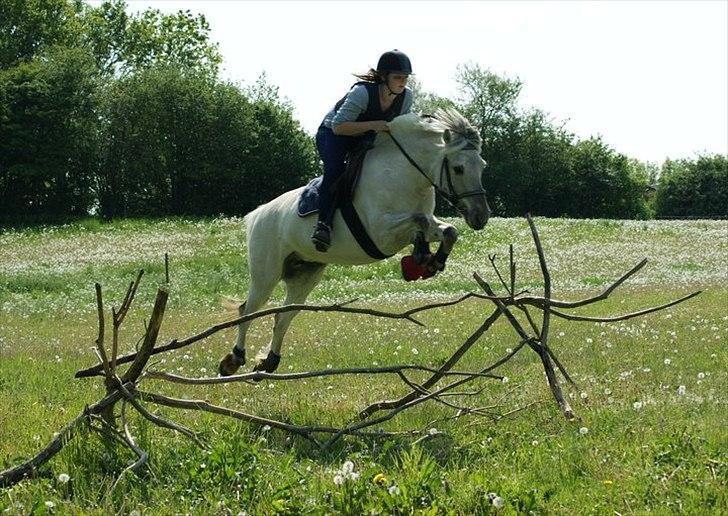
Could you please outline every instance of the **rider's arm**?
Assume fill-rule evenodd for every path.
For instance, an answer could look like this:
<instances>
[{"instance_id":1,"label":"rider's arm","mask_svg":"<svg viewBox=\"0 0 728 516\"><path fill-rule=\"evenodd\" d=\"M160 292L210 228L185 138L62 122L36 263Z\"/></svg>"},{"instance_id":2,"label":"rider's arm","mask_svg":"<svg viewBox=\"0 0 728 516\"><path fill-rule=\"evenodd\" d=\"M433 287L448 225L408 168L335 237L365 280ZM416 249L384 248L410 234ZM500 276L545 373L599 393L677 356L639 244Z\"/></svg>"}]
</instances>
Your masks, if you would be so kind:
<instances>
[{"instance_id":1,"label":"rider's arm","mask_svg":"<svg viewBox=\"0 0 728 516\"><path fill-rule=\"evenodd\" d=\"M358 85L350 90L341 106L336 113L331 123L332 130L335 134L340 135L351 136L365 133L368 131L378 131L387 130L386 122L382 121L374 121L360 122L356 121L360 114L364 112L367 108L369 101L367 89L364 85Z\"/></svg>"},{"instance_id":2,"label":"rider's arm","mask_svg":"<svg viewBox=\"0 0 728 516\"><path fill-rule=\"evenodd\" d=\"M344 135L349 136L361 134L370 131L383 131L388 130L387 123L383 120L376 121L358 122L353 121L349 122L343 122L333 127L333 132L338 135Z\"/></svg>"}]
</instances>

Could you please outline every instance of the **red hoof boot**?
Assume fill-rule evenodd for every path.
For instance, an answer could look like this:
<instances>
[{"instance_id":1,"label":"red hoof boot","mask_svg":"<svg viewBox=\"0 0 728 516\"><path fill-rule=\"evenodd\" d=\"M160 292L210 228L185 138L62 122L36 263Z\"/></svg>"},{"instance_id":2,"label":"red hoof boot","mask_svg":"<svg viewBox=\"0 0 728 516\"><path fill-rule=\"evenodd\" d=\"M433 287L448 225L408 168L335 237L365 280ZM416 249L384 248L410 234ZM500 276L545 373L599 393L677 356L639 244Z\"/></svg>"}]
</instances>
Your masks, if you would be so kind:
<instances>
[{"instance_id":1,"label":"red hoof boot","mask_svg":"<svg viewBox=\"0 0 728 516\"><path fill-rule=\"evenodd\" d=\"M401 267L403 278L407 281L413 281L421 278L425 270L424 266L417 265L412 255L408 255L401 258Z\"/></svg>"}]
</instances>

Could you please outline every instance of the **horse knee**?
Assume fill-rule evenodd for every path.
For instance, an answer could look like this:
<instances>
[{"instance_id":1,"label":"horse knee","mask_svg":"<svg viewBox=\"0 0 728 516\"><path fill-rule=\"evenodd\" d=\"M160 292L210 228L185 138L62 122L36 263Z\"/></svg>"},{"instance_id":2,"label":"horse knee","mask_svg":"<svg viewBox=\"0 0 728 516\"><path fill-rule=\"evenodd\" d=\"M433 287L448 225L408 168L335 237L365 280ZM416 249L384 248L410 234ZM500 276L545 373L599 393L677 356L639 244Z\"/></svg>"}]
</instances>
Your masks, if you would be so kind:
<instances>
[{"instance_id":1,"label":"horse knee","mask_svg":"<svg viewBox=\"0 0 728 516\"><path fill-rule=\"evenodd\" d=\"M459 235L457 229L453 226L448 226L443 229L443 241L451 247L457 240Z\"/></svg>"}]
</instances>

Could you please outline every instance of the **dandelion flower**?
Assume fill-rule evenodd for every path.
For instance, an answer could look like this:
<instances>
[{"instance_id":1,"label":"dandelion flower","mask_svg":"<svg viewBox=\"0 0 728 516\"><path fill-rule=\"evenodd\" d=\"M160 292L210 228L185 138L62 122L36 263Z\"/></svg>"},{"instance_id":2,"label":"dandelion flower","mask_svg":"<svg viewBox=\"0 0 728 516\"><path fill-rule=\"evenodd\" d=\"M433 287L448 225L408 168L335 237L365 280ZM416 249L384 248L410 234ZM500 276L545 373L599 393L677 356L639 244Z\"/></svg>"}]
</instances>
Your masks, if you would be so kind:
<instances>
[{"instance_id":1,"label":"dandelion flower","mask_svg":"<svg viewBox=\"0 0 728 516\"><path fill-rule=\"evenodd\" d=\"M388 490L389 494L394 496L400 494L400 490L398 486L397 485L393 485L388 488Z\"/></svg>"},{"instance_id":2,"label":"dandelion flower","mask_svg":"<svg viewBox=\"0 0 728 516\"><path fill-rule=\"evenodd\" d=\"M509 378L506 376L504 376L501 381L503 384L504 382L504 384L509 382Z\"/></svg>"},{"instance_id":3,"label":"dandelion flower","mask_svg":"<svg viewBox=\"0 0 728 516\"><path fill-rule=\"evenodd\" d=\"M440 432L435 428L434 427L429 429L429 435L436 435Z\"/></svg>"},{"instance_id":4,"label":"dandelion flower","mask_svg":"<svg viewBox=\"0 0 728 516\"><path fill-rule=\"evenodd\" d=\"M504 500L500 496L496 496L492 501L493 506L497 509L499 509L503 508L504 504Z\"/></svg>"},{"instance_id":5,"label":"dandelion flower","mask_svg":"<svg viewBox=\"0 0 728 516\"><path fill-rule=\"evenodd\" d=\"M640 410L643 406L643 402L639 401L637 401L633 403L633 408L636 410Z\"/></svg>"},{"instance_id":6,"label":"dandelion flower","mask_svg":"<svg viewBox=\"0 0 728 516\"><path fill-rule=\"evenodd\" d=\"M586 399L588 398L588 394L585 392L581 392L580 395L581 399Z\"/></svg>"},{"instance_id":7,"label":"dandelion flower","mask_svg":"<svg viewBox=\"0 0 728 516\"><path fill-rule=\"evenodd\" d=\"M60 473L58 477L58 481L64 484L69 482L70 478L70 476L66 473Z\"/></svg>"},{"instance_id":8,"label":"dandelion flower","mask_svg":"<svg viewBox=\"0 0 728 516\"><path fill-rule=\"evenodd\" d=\"M700 379L706 378L705 377L705 373L701 372L699 372L697 376L699 380Z\"/></svg>"},{"instance_id":9,"label":"dandelion flower","mask_svg":"<svg viewBox=\"0 0 728 516\"><path fill-rule=\"evenodd\" d=\"M354 468L354 465L352 461L346 461L342 466L341 471L342 473L347 474L353 472Z\"/></svg>"},{"instance_id":10,"label":"dandelion flower","mask_svg":"<svg viewBox=\"0 0 728 516\"><path fill-rule=\"evenodd\" d=\"M45 506L50 509L53 509L51 508L55 507L55 503L51 501L45 501Z\"/></svg>"},{"instance_id":11,"label":"dandelion flower","mask_svg":"<svg viewBox=\"0 0 728 516\"><path fill-rule=\"evenodd\" d=\"M586 435L589 431L587 427L581 427L579 430L579 434L582 435Z\"/></svg>"},{"instance_id":12,"label":"dandelion flower","mask_svg":"<svg viewBox=\"0 0 728 516\"><path fill-rule=\"evenodd\" d=\"M333 479L334 484L338 486L338 485L342 485L344 481L344 476L337 472L334 476Z\"/></svg>"},{"instance_id":13,"label":"dandelion flower","mask_svg":"<svg viewBox=\"0 0 728 516\"><path fill-rule=\"evenodd\" d=\"M416 348L412 348L411 352L415 355L418 355L419 352L418 351Z\"/></svg>"},{"instance_id":14,"label":"dandelion flower","mask_svg":"<svg viewBox=\"0 0 728 516\"><path fill-rule=\"evenodd\" d=\"M671 359L667 358L663 360L665 365L670 365L671 363Z\"/></svg>"},{"instance_id":15,"label":"dandelion flower","mask_svg":"<svg viewBox=\"0 0 728 516\"><path fill-rule=\"evenodd\" d=\"M680 385L678 388L677 393L678 391L678 395L685 395L686 391L686 387L684 385Z\"/></svg>"},{"instance_id":16,"label":"dandelion flower","mask_svg":"<svg viewBox=\"0 0 728 516\"><path fill-rule=\"evenodd\" d=\"M379 473L373 477L372 481L374 484L381 485L385 485L387 482L387 480L383 473Z\"/></svg>"}]
</instances>

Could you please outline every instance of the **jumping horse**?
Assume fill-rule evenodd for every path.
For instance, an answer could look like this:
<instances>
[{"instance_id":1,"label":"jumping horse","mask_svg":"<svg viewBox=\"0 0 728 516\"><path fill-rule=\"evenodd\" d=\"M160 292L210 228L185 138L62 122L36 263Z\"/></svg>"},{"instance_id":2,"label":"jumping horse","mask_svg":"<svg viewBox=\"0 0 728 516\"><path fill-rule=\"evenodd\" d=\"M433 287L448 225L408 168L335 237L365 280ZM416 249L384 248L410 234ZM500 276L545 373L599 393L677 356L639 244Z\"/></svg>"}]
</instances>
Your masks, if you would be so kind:
<instances>
[{"instance_id":1,"label":"jumping horse","mask_svg":"<svg viewBox=\"0 0 728 516\"><path fill-rule=\"evenodd\" d=\"M480 156L481 139L477 130L455 109L437 110L435 116L424 116L412 113L401 115L388 123L389 131L379 132L365 157L353 200L353 205L369 238L384 256L393 255L410 244L415 244L414 260L431 272L442 270L458 236L456 228L434 217L435 196L438 192L457 209L471 228L478 230L486 225L491 211L480 179L486 163ZM245 215L250 283L246 301L237 306L240 316L259 310L268 300L275 286L282 280L285 284L285 304L302 304L321 278L327 264L361 265L378 261L365 251L352 234L339 211L335 214L331 246L326 253L317 251L310 238L317 217L299 217L297 207L304 186L283 194ZM272 372L278 367L283 339L292 320L298 312L277 313L268 352L259 355L254 370ZM233 375L245 362L245 337L250 322L239 324L237 339L232 351L220 362L219 373L224 376ZM435 254L422 253L422 243L440 242Z\"/></svg>"}]
</instances>

